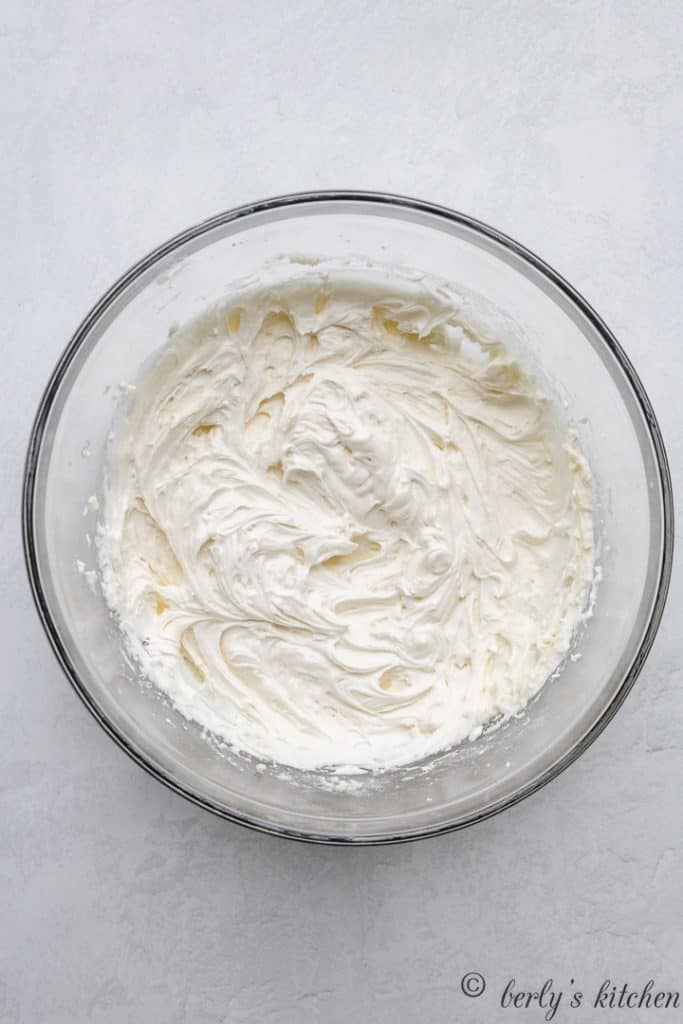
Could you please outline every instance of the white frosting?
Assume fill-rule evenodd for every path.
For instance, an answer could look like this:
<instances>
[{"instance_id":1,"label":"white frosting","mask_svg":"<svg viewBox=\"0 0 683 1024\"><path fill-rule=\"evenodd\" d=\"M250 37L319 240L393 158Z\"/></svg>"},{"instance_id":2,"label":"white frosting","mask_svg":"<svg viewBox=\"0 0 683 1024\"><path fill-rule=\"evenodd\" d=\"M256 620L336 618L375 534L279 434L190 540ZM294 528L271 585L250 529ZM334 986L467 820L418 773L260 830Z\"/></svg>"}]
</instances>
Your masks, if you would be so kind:
<instances>
[{"instance_id":1,"label":"white frosting","mask_svg":"<svg viewBox=\"0 0 683 1024\"><path fill-rule=\"evenodd\" d=\"M303 768L331 765L383 767L406 763L474 735L495 718L521 709L567 653L593 573L593 534L589 470L552 402L488 327L477 326L476 305L423 282L310 271L296 281L244 293L177 332L140 379L111 441L104 521L98 543L105 595L145 673L186 716L255 756Z\"/></svg>"}]
</instances>

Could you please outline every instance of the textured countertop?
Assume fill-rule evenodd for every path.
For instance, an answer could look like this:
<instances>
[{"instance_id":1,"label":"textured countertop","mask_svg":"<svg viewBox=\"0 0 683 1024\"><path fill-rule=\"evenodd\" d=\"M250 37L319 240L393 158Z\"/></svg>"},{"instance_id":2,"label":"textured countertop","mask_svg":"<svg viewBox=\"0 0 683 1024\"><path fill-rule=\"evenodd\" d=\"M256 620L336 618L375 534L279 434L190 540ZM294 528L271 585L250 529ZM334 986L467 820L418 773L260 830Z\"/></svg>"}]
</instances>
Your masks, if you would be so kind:
<instances>
[{"instance_id":1,"label":"textured countertop","mask_svg":"<svg viewBox=\"0 0 683 1024\"><path fill-rule=\"evenodd\" d=\"M0 1021L117 1024L127 1022L262 1024L542 1021L545 1009L500 1006L507 981L528 992L550 978L566 995L554 1019L573 1021L679 1019L682 1011L571 1009L569 992L593 994L603 980L683 990L682 867L683 682L681 572L676 573L662 627L639 683L611 725L580 761L532 799L464 833L400 847L349 850L310 847L253 834L200 811L165 789L127 759L88 715L65 682L39 626L25 579L18 522L22 462L32 416L50 369L80 318L112 281L144 252L189 224L253 198L314 187L351 187L403 192L453 206L499 227L541 254L583 292L615 330L639 371L660 419L676 484L683 470L682 346L683 196L683 9L679 2L431 2L330 0L103 3L6 0L0 30L3 207L0 543L3 655L0 695ZM488 985L479 999L462 995L461 977L478 970Z\"/></svg>"}]
</instances>

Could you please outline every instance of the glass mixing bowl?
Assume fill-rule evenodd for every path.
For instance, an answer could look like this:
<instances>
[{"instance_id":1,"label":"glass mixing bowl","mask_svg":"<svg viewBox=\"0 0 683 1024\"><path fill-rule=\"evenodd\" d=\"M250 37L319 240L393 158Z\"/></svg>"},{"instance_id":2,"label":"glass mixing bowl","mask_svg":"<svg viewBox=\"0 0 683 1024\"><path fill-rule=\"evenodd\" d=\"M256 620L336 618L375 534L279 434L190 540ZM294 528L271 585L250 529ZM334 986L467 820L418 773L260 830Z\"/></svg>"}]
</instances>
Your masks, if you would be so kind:
<instances>
[{"instance_id":1,"label":"glass mixing bowl","mask_svg":"<svg viewBox=\"0 0 683 1024\"><path fill-rule=\"evenodd\" d=\"M56 655L79 696L104 728L132 758L175 791L225 818L273 833L318 842L359 844L404 841L463 827L510 806L553 778L589 746L618 709L643 666L661 618L670 576L673 541L672 493L664 448L653 411L637 375L613 335L581 296L540 259L504 235L459 213L419 201L382 194L326 192L280 197L223 213L175 237L135 265L102 298L80 326L53 373L38 409L28 451L23 500L24 545L30 580L38 610ZM143 361L166 340L172 323L185 321L229 292L231 282L259 272L268 261L283 255L337 260L360 259L417 269L476 291L513 318L523 331L532 359L552 381L575 421L595 479L597 495L596 523L603 576L593 615L577 641L578 660L569 660L519 717L426 763L348 779L260 765L213 742L140 678L122 650L119 634L97 587L91 589L83 572L97 568L92 537L96 512L83 513L89 496L101 492L104 454L119 383L134 380Z\"/></svg>"}]
</instances>

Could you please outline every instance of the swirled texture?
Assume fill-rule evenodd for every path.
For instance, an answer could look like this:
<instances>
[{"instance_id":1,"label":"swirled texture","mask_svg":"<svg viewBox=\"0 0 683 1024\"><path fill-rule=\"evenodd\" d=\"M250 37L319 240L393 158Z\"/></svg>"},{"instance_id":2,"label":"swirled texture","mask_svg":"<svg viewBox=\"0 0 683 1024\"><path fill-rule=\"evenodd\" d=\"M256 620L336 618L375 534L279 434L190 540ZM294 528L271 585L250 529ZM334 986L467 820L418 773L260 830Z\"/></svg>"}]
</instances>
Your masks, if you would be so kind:
<instances>
[{"instance_id":1,"label":"swirled texture","mask_svg":"<svg viewBox=\"0 0 683 1024\"><path fill-rule=\"evenodd\" d=\"M99 545L104 591L148 677L170 696L180 711L244 751L300 768L339 765L383 767L406 763L476 734L495 717L519 710L551 674L568 650L594 570L591 492L587 465L559 419L555 406L499 340L475 326L467 302L421 284L310 274L277 288L253 291L178 331L141 379L111 444L105 514Z\"/></svg>"}]
</instances>

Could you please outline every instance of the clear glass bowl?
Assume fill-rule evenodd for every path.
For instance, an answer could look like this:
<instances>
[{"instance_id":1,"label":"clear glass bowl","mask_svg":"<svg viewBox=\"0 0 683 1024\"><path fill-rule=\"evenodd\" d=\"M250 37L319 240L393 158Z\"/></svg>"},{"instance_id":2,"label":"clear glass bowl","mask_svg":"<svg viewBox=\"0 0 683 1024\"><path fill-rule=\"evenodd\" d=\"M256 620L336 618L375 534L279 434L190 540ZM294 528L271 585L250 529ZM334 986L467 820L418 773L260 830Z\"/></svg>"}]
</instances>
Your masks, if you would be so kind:
<instances>
[{"instance_id":1,"label":"clear glass bowl","mask_svg":"<svg viewBox=\"0 0 683 1024\"><path fill-rule=\"evenodd\" d=\"M28 451L23 502L24 544L31 586L48 637L77 694L117 743L154 776L196 803L228 819L285 836L330 843L383 843L419 838L468 825L517 802L554 777L589 746L620 706L642 667L660 621L670 577L673 542L672 492L664 448L655 417L640 381L613 335L581 296L546 264L514 241L462 214L415 200L381 194L334 192L280 197L224 213L175 237L139 262L113 286L83 321L55 369L38 409ZM323 774L266 768L208 741L197 726L184 720L153 688L143 683L124 656L117 630L98 590L93 594L75 563L96 569L94 547L87 546L96 515L82 515L88 497L100 490L105 446L120 382L134 380L143 361L166 340L171 323L184 321L229 292L230 283L262 268L266 262L283 254L369 260L422 270L478 292L516 320L538 365L556 384L580 430L596 483L603 577L594 613L578 642L579 660L568 662L518 718L429 762L345 782Z\"/></svg>"}]
</instances>

